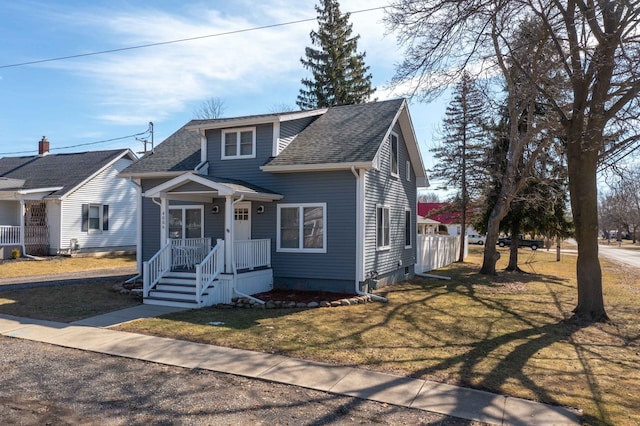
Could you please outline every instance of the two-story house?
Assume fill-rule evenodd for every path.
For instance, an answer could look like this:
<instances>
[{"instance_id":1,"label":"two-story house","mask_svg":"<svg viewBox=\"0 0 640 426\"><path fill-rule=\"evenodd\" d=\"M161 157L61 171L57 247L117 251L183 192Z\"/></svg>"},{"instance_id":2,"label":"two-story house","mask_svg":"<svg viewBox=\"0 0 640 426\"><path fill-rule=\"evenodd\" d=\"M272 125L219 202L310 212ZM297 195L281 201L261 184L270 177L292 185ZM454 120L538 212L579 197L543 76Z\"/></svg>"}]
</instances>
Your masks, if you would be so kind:
<instances>
[{"instance_id":1,"label":"two-story house","mask_svg":"<svg viewBox=\"0 0 640 426\"><path fill-rule=\"evenodd\" d=\"M394 100L316 110L208 120L192 120L140 160L123 171L120 176L137 180L140 186L139 266L143 275L145 303L167 304L197 307L229 302L234 295L250 295L276 288L318 290L356 294L368 291L368 278L377 277L377 285L394 283L412 276L416 257L416 225L417 187L428 184L406 101Z\"/></svg>"}]
</instances>

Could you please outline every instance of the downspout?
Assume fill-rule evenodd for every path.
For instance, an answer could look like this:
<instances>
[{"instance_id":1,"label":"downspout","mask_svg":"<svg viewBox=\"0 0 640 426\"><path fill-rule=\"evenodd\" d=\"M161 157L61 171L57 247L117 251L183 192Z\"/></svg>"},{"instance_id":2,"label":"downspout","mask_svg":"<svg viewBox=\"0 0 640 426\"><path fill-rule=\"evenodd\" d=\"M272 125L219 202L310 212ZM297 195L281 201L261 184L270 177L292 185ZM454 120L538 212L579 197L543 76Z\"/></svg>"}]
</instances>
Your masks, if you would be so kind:
<instances>
[{"instance_id":1,"label":"downspout","mask_svg":"<svg viewBox=\"0 0 640 426\"><path fill-rule=\"evenodd\" d=\"M356 179L356 266L355 283L354 287L355 293L361 296L367 296L374 300L386 303L389 300L381 296L365 292L360 289L360 282L364 282L364 254L365 215L364 206L364 171L360 169L361 176L352 164L351 171Z\"/></svg>"},{"instance_id":2,"label":"downspout","mask_svg":"<svg viewBox=\"0 0 640 426\"><path fill-rule=\"evenodd\" d=\"M233 245L233 250L230 251L232 257L231 261L233 277L233 292L238 296L252 300L260 304L265 304L265 301L258 299L247 294L241 292L237 290L236 284L237 276L237 272L235 260L235 242ZM237 200L233 201L232 206L234 206L244 200L245 196L243 193ZM231 230L231 239L235 239L234 232L234 223L232 220L230 224Z\"/></svg>"}]
</instances>

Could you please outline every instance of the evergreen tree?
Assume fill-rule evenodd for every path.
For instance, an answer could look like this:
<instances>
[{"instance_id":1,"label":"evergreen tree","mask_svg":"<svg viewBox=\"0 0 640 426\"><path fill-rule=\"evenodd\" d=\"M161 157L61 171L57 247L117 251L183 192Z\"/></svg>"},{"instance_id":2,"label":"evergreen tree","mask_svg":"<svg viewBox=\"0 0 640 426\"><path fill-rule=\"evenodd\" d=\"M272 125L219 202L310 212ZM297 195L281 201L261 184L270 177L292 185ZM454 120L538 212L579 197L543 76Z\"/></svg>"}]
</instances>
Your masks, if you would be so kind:
<instances>
[{"instance_id":1,"label":"evergreen tree","mask_svg":"<svg viewBox=\"0 0 640 426\"><path fill-rule=\"evenodd\" d=\"M352 26L349 22L349 13L341 14L338 1L334 0L321 0L320 6L316 6L319 28L310 33L312 43L317 49L308 46L305 50L306 59L301 57L301 62L305 68L311 71L313 78L303 78L300 92L297 99L297 104L302 110L367 102L375 90L371 85L371 74L367 74L369 67L364 64L365 53L357 53L357 42L360 35L352 36Z\"/></svg>"},{"instance_id":2,"label":"evergreen tree","mask_svg":"<svg viewBox=\"0 0 640 426\"><path fill-rule=\"evenodd\" d=\"M443 121L443 135L438 146L431 150L434 154L435 166L430 170L432 178L440 180L448 186L456 188L457 192L455 198L461 213L461 240L459 262L464 261L464 241L466 234L468 206L471 200L475 199L481 194L486 174L486 150L487 140L484 128L484 114L485 108L484 95L475 81L465 72L461 80L456 86L453 98L446 110L446 115Z\"/></svg>"}]
</instances>

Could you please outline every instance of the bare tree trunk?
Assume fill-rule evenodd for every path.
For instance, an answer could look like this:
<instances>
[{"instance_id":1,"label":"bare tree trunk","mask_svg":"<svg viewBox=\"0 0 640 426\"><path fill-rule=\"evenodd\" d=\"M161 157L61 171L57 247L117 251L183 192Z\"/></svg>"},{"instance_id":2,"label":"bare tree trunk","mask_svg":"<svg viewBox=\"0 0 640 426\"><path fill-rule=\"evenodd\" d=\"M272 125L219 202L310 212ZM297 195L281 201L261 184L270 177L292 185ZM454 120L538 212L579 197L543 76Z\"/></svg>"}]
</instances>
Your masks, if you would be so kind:
<instances>
[{"instance_id":1,"label":"bare tree trunk","mask_svg":"<svg viewBox=\"0 0 640 426\"><path fill-rule=\"evenodd\" d=\"M578 247L577 270L578 302L574 312L577 318L592 321L603 322L609 320L605 311L602 290L602 274L598 256L598 229L596 172L598 159L598 153L596 149L584 149L582 136L577 136L575 132L568 140L568 165L570 197Z\"/></svg>"},{"instance_id":2,"label":"bare tree trunk","mask_svg":"<svg viewBox=\"0 0 640 426\"><path fill-rule=\"evenodd\" d=\"M511 229L511 241L509 262L507 268L504 270L512 272L518 270L518 249L519 241L520 225L518 220L514 220Z\"/></svg>"}]
</instances>

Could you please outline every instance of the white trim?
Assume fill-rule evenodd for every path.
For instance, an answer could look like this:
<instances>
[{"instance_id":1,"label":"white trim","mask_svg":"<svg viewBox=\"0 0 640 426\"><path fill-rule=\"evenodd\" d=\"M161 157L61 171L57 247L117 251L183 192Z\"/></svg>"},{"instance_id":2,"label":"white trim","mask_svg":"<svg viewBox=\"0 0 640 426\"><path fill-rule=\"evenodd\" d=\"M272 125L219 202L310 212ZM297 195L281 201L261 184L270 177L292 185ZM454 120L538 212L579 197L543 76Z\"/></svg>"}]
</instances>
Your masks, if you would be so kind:
<instances>
[{"instance_id":1,"label":"white trim","mask_svg":"<svg viewBox=\"0 0 640 426\"><path fill-rule=\"evenodd\" d=\"M400 139L397 133L392 131L389 136L389 147L390 151L389 152L390 158L389 169L391 176L395 177L399 177L399 172L400 154L399 156L400 148ZM392 139L395 138L396 144L395 142L396 147L395 154L395 159L396 171L393 167L394 160L393 143Z\"/></svg>"},{"instance_id":2,"label":"white trim","mask_svg":"<svg viewBox=\"0 0 640 426\"><path fill-rule=\"evenodd\" d=\"M210 122L186 126L186 130L207 130L227 128L231 126L251 126L276 122L281 122L321 115L327 112L327 108L287 113L285 114L270 114L258 116L253 116L219 119L211 120Z\"/></svg>"},{"instance_id":3,"label":"white trim","mask_svg":"<svg viewBox=\"0 0 640 426\"><path fill-rule=\"evenodd\" d=\"M276 251L279 252L306 253L327 253L327 203L286 203L284 204L278 204L277 208ZM322 226L323 238L322 248L304 248L304 209L310 207L322 207L322 216L323 222ZM298 248L281 248L281 208L294 208L298 209L299 227L299 235Z\"/></svg>"},{"instance_id":4,"label":"white trim","mask_svg":"<svg viewBox=\"0 0 640 426\"><path fill-rule=\"evenodd\" d=\"M376 241L375 243L376 247L376 251L385 251L390 250L391 246L391 241L390 243L391 235L391 209L389 205L381 204L376 204L376 210L375 215L376 219L375 226ZM389 211L388 226L389 232L387 244L382 246L378 245L379 236L378 235L378 212L381 208L383 213L385 209ZM382 229L385 229L384 222L384 212L382 218L383 218Z\"/></svg>"},{"instance_id":5,"label":"white trim","mask_svg":"<svg viewBox=\"0 0 640 426\"><path fill-rule=\"evenodd\" d=\"M199 131L200 135L201 154L201 158L200 163L197 167L196 165L196 170L198 170L201 166L200 167L201 164L205 164L208 160L208 154L206 133L203 129Z\"/></svg>"},{"instance_id":6,"label":"white trim","mask_svg":"<svg viewBox=\"0 0 640 426\"><path fill-rule=\"evenodd\" d=\"M272 156L275 157L279 154L280 129L280 122L274 122L273 125L273 141L272 152Z\"/></svg>"},{"instance_id":7,"label":"white trim","mask_svg":"<svg viewBox=\"0 0 640 426\"><path fill-rule=\"evenodd\" d=\"M226 160L245 159L256 158L256 127L231 128L226 128L221 130L221 160ZM236 142L236 155L226 155L225 144L225 134L237 133ZM251 154L241 154L241 134L251 131L252 137L252 150Z\"/></svg>"},{"instance_id":8,"label":"white trim","mask_svg":"<svg viewBox=\"0 0 640 426\"><path fill-rule=\"evenodd\" d=\"M414 216L411 208L405 207L404 222L403 221L404 227L404 249L412 249L414 239L413 236L415 230L412 221L411 223L411 218ZM409 222L410 228L408 234L407 233L407 218L409 218L410 224ZM410 244L406 246L407 234L410 240Z\"/></svg>"},{"instance_id":9,"label":"white trim","mask_svg":"<svg viewBox=\"0 0 640 426\"><path fill-rule=\"evenodd\" d=\"M259 167L262 171L275 173L282 172L301 172L324 171L347 170L351 170L352 168L361 169L372 169L373 165L372 162L356 162L348 163L343 163L308 164L284 165L267 165Z\"/></svg>"},{"instance_id":10,"label":"white trim","mask_svg":"<svg viewBox=\"0 0 640 426\"><path fill-rule=\"evenodd\" d=\"M362 169L358 171L358 176L356 180L356 279L357 283L364 282L365 278L365 241L366 225L365 212L366 176L366 171Z\"/></svg>"},{"instance_id":11,"label":"white trim","mask_svg":"<svg viewBox=\"0 0 640 426\"><path fill-rule=\"evenodd\" d=\"M182 229L181 231L182 235L181 239L192 238L204 238L204 226L205 222L204 217L204 205L169 205L168 208L167 220L171 219L170 218L170 210L182 210ZM186 210L200 210L201 214L201 221L200 225L201 233L199 237L186 237ZM165 233L167 238L176 238L168 236L169 230L169 225L167 224Z\"/></svg>"}]
</instances>

